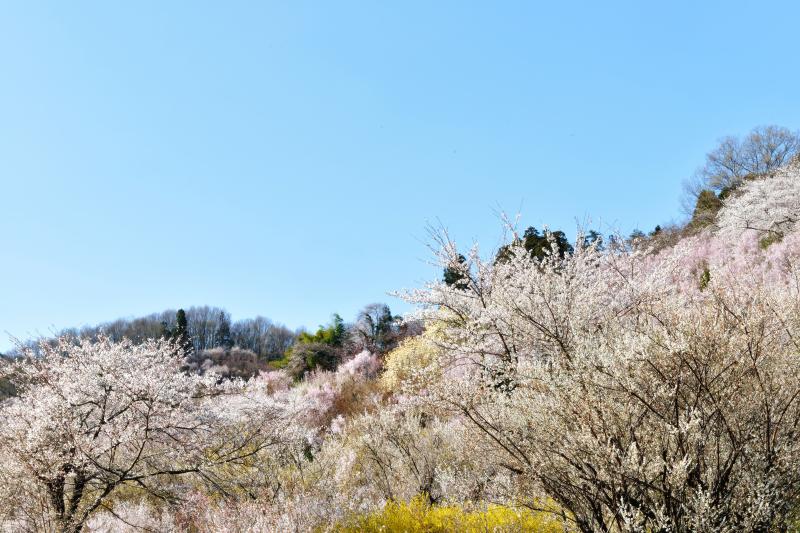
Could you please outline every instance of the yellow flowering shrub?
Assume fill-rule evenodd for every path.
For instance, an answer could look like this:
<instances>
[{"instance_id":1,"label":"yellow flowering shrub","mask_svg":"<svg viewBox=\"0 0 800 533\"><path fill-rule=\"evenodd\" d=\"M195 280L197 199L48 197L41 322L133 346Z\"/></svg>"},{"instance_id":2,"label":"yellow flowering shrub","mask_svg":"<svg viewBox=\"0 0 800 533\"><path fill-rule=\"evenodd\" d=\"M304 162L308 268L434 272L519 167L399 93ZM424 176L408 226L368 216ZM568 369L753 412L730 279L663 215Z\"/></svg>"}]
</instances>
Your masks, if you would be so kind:
<instances>
[{"instance_id":1,"label":"yellow flowering shrub","mask_svg":"<svg viewBox=\"0 0 800 533\"><path fill-rule=\"evenodd\" d=\"M381 384L387 391L395 391L399 388L401 383L407 380L411 374L426 367L431 364L441 351L433 340L440 334L441 326L436 324L429 324L422 334L405 339L400 345L386 355L384 362L384 371L381 377Z\"/></svg>"},{"instance_id":2,"label":"yellow flowering shrub","mask_svg":"<svg viewBox=\"0 0 800 533\"><path fill-rule=\"evenodd\" d=\"M340 533L376 533L380 532L427 533L461 532L465 533L512 532L528 532L561 533L571 530L564 521L552 513L532 511L528 509L516 509L504 506L490 505L483 511L469 511L454 505L441 506L437 505L430 505L424 495L419 495L407 503L388 502L382 511L354 517L333 527L333 531Z\"/></svg>"}]
</instances>

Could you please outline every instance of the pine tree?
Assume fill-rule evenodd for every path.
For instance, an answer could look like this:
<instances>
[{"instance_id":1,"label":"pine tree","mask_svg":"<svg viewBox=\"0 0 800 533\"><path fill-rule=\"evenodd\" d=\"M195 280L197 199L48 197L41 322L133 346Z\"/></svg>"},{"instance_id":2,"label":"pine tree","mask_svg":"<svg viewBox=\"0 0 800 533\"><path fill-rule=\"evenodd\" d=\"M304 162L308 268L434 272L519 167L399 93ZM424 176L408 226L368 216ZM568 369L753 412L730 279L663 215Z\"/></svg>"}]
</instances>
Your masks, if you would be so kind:
<instances>
[{"instance_id":1,"label":"pine tree","mask_svg":"<svg viewBox=\"0 0 800 533\"><path fill-rule=\"evenodd\" d=\"M179 309L176 314L176 325L173 331L172 337L176 345L181 348L187 353L191 351L192 347L188 333L188 325L185 311L183 309Z\"/></svg>"},{"instance_id":2,"label":"pine tree","mask_svg":"<svg viewBox=\"0 0 800 533\"><path fill-rule=\"evenodd\" d=\"M522 238L517 241L517 244L522 244L525 250L529 253L531 258L540 261L548 254L552 252L554 243L558 257L564 258L566 254L572 253L574 249L568 240L564 232L559 230L548 232L540 233L535 227L531 226L526 229ZM495 262L503 262L508 260L511 252L508 244L499 248Z\"/></svg>"},{"instance_id":3,"label":"pine tree","mask_svg":"<svg viewBox=\"0 0 800 533\"><path fill-rule=\"evenodd\" d=\"M233 347L233 343L230 326L230 322L224 311L220 311L219 319L215 337L217 345L227 350Z\"/></svg>"},{"instance_id":4,"label":"pine tree","mask_svg":"<svg viewBox=\"0 0 800 533\"><path fill-rule=\"evenodd\" d=\"M467 261L465 255L459 254L457 258L449 265L444 269L443 276L443 282L449 286L454 286L460 289L464 289L468 286L469 280L465 265Z\"/></svg>"}]
</instances>

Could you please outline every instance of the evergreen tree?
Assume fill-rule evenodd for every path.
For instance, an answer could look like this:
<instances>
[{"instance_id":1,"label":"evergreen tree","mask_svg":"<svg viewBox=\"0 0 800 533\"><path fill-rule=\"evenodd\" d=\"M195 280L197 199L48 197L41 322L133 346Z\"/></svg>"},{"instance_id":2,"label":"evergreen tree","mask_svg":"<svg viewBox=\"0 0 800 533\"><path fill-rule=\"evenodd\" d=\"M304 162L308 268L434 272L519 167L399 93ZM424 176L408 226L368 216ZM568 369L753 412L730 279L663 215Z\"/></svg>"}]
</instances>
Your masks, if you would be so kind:
<instances>
[{"instance_id":1,"label":"evergreen tree","mask_svg":"<svg viewBox=\"0 0 800 533\"><path fill-rule=\"evenodd\" d=\"M462 289L467 287L469 279L465 266L466 262L466 257L460 253L454 263L446 267L443 274L443 280L447 285Z\"/></svg>"},{"instance_id":2,"label":"evergreen tree","mask_svg":"<svg viewBox=\"0 0 800 533\"><path fill-rule=\"evenodd\" d=\"M346 334L346 328L344 322L342 318L338 313L334 313L332 318L331 333L331 340L330 344L334 346L342 346L344 342Z\"/></svg>"},{"instance_id":3,"label":"evergreen tree","mask_svg":"<svg viewBox=\"0 0 800 533\"><path fill-rule=\"evenodd\" d=\"M182 348L186 353L190 352L192 347L188 333L188 325L185 311L183 309L179 309L176 314L176 325L173 331L172 337L176 345Z\"/></svg>"},{"instance_id":4,"label":"evergreen tree","mask_svg":"<svg viewBox=\"0 0 800 533\"><path fill-rule=\"evenodd\" d=\"M550 232L541 233L534 227L532 226L527 228L522 237L518 242L528 251L532 259L541 260L548 254L552 252L552 245L555 244L557 254L562 258L567 254L574 251L563 231L558 230ZM500 248L496 257L496 262L502 262L508 259L510 252L509 246L507 245Z\"/></svg>"},{"instance_id":5,"label":"evergreen tree","mask_svg":"<svg viewBox=\"0 0 800 533\"><path fill-rule=\"evenodd\" d=\"M231 333L230 321L224 311L220 311L219 318L215 338L217 346L221 347L227 350L233 347L233 341Z\"/></svg>"},{"instance_id":6,"label":"evergreen tree","mask_svg":"<svg viewBox=\"0 0 800 533\"><path fill-rule=\"evenodd\" d=\"M601 233L595 230L590 230L585 234L583 239L583 243L584 247L588 247L597 243L597 248L601 250L604 249L604 239Z\"/></svg>"},{"instance_id":7,"label":"evergreen tree","mask_svg":"<svg viewBox=\"0 0 800 533\"><path fill-rule=\"evenodd\" d=\"M635 244L645 240L647 237L644 232L637 228L632 231L627 241L631 244Z\"/></svg>"}]
</instances>

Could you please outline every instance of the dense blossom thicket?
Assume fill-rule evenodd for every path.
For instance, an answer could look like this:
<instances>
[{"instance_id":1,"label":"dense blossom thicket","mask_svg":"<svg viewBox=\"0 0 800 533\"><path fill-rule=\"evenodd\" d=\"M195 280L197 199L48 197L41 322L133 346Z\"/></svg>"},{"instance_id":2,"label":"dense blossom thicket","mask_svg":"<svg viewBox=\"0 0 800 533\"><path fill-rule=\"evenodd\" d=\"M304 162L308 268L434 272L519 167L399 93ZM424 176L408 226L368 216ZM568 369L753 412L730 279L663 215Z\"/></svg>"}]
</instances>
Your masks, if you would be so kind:
<instances>
[{"instance_id":1,"label":"dense blossom thicket","mask_svg":"<svg viewBox=\"0 0 800 533\"><path fill-rule=\"evenodd\" d=\"M780 240L785 235L797 231L800 220L800 194L798 194L798 180L800 176L797 163L780 169L769 175L764 175L752 178L730 194L719 214L718 224L723 235L732 238L737 238L746 230L752 230L768 242Z\"/></svg>"},{"instance_id":2,"label":"dense blossom thicket","mask_svg":"<svg viewBox=\"0 0 800 533\"><path fill-rule=\"evenodd\" d=\"M299 372L272 369L248 380L224 378L211 365L199 372L187 364L174 341L61 343L7 365L4 373L16 387L16 396L1 404L0 453L0 523L4 530L176 531L446 530L455 528L506 531L541 528L572 531L762 531L796 529L800 498L800 273L800 168L794 164L771 174L749 178L720 200L719 212L707 224L666 247L587 237L566 251L553 236L550 249L536 255L516 236L486 261L476 248L462 254L444 234L439 241L444 280L403 295L419 307L413 319L425 328L403 337L395 316L377 307L348 332L336 323L312 336L294 359L301 361L359 338L362 352L337 351L329 364L303 364Z\"/></svg>"},{"instance_id":3,"label":"dense blossom thicket","mask_svg":"<svg viewBox=\"0 0 800 533\"><path fill-rule=\"evenodd\" d=\"M236 381L218 383L214 375L201 376L182 372L183 355L172 342L152 340L135 346L128 341L113 343L106 338L75 343L65 338L55 345L43 344L40 354L24 357L3 369L18 389L17 396L5 401L0 410L4 423L0 431L0 472L5 482L0 486L0 521L5 529L79 531L91 515L104 509L110 510L116 498L135 495L174 502L187 485L207 486L223 492L235 491L243 479L233 474L261 451L284 441L290 433L290 411L270 397Z\"/></svg>"}]
</instances>

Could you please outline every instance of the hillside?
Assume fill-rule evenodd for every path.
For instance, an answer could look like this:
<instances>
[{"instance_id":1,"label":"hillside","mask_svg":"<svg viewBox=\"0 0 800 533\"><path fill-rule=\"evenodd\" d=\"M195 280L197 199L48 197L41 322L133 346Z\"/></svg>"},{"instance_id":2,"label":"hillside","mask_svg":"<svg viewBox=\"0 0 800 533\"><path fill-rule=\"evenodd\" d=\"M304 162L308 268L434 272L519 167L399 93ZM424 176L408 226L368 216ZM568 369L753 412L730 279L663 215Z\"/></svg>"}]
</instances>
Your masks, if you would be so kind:
<instances>
[{"instance_id":1,"label":"hillside","mask_svg":"<svg viewBox=\"0 0 800 533\"><path fill-rule=\"evenodd\" d=\"M283 362L242 373L217 371L230 358L244 357L234 347L240 326L217 322L213 342L197 351L179 317L156 340L113 338L99 330L78 340L66 336L4 364L4 374L18 389L1 407L6 424L0 431L0 524L27 528L101 531L134 529L204 531L418 530L741 531L784 530L795 524L800 482L800 359L800 161L771 171L747 177L719 194L699 195L693 220L683 226L626 239L588 235L572 245L554 233L527 230L485 257L476 247L464 253L443 233L438 236L439 260L445 277L401 296L416 305L417 313L402 320L383 306L368 306L350 325L337 318L314 333L292 334L280 353L255 358ZM194 353L208 353L209 365L191 365ZM47 515L35 510L54 505Z\"/></svg>"}]
</instances>

